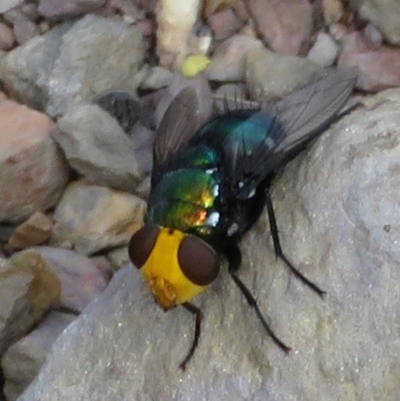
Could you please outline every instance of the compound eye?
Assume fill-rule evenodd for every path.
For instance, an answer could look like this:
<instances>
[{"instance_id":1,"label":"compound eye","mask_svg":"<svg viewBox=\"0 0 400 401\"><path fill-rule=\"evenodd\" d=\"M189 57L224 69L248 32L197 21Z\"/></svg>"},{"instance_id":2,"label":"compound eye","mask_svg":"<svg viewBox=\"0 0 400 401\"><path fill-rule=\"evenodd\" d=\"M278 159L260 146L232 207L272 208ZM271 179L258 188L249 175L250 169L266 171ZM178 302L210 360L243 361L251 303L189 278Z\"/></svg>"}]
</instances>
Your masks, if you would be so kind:
<instances>
[{"instance_id":1,"label":"compound eye","mask_svg":"<svg viewBox=\"0 0 400 401\"><path fill-rule=\"evenodd\" d=\"M220 262L217 254L207 243L196 237L192 236L186 236L181 243L178 250L178 260L182 271L189 280L195 284L203 286L211 283L217 276L219 272Z\"/></svg>"},{"instance_id":2,"label":"compound eye","mask_svg":"<svg viewBox=\"0 0 400 401\"><path fill-rule=\"evenodd\" d=\"M146 225L135 233L130 240L128 250L130 259L135 266L139 269L144 265L151 253L155 245L160 229L159 227L151 225Z\"/></svg>"}]
</instances>

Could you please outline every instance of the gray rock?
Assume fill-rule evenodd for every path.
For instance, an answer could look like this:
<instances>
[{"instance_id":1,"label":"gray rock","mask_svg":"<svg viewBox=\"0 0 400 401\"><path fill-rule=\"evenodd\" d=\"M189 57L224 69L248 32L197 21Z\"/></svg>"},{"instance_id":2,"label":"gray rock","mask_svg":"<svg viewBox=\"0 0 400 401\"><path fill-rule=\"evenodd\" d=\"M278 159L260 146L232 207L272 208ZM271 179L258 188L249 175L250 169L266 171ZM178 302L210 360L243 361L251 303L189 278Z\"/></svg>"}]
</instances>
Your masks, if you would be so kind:
<instances>
[{"instance_id":1,"label":"gray rock","mask_svg":"<svg viewBox=\"0 0 400 401\"><path fill-rule=\"evenodd\" d=\"M357 10L361 17L371 22L380 29L391 44L400 44L400 2L397 0L382 0L378 1L374 0L350 0L350 5Z\"/></svg>"},{"instance_id":2,"label":"gray rock","mask_svg":"<svg viewBox=\"0 0 400 401\"><path fill-rule=\"evenodd\" d=\"M344 118L320 138L310 151L289 164L273 189L272 196L276 209L283 249L299 270L328 292L323 301L287 272L282 262L277 262L273 252L266 212L242 242L243 264L240 277L250 288L274 330L293 349L288 356L272 343L225 270L210 288L193 301L202 308L204 316L199 346L185 373L179 370L178 365L191 343L193 332L193 317L181 307L165 313L156 306L150 294L145 292L139 272L129 268L120 270L107 289L56 342L52 354L36 380L19 401L86 400L106 399L119 401L132 399L151 400L250 400L255 401L292 400L358 400L397 401L400 390L399 336L398 332L400 280L398 239L400 230L398 207L400 202L398 156L400 149L398 122L400 118L400 91L389 91L368 100L367 106Z\"/></svg>"},{"instance_id":3,"label":"gray rock","mask_svg":"<svg viewBox=\"0 0 400 401\"><path fill-rule=\"evenodd\" d=\"M246 82L253 98L257 99L262 98L269 101L274 101L319 78L323 71L322 67L311 61L300 57L284 56L274 53L264 48L251 50L247 55L245 70Z\"/></svg>"},{"instance_id":4,"label":"gray rock","mask_svg":"<svg viewBox=\"0 0 400 401\"><path fill-rule=\"evenodd\" d=\"M126 245L131 237L143 224L145 204L143 200L131 194L101 186L90 185L78 180L68 186L56 208L54 215L56 221L52 236L52 245L59 246L67 241L71 243L79 253L90 254L103 249Z\"/></svg>"},{"instance_id":5,"label":"gray rock","mask_svg":"<svg viewBox=\"0 0 400 401\"><path fill-rule=\"evenodd\" d=\"M23 0L4 0L1 2L0 9L0 13L3 13L17 6L23 2Z\"/></svg>"},{"instance_id":6,"label":"gray rock","mask_svg":"<svg viewBox=\"0 0 400 401\"><path fill-rule=\"evenodd\" d=\"M92 15L88 15L75 23L68 22L59 26L42 36L33 38L24 45L16 48L0 61L0 79L11 94L37 109L44 110L52 117L63 115L71 106L88 103L97 95L112 87L124 87L134 90L132 76L139 70L143 58L142 39L140 33L136 27L125 22L120 18L104 18Z\"/></svg>"},{"instance_id":7,"label":"gray rock","mask_svg":"<svg viewBox=\"0 0 400 401\"><path fill-rule=\"evenodd\" d=\"M245 62L247 54L253 49L263 48L262 42L259 40L249 36L241 34L237 34L224 41L216 48L210 65L206 72L207 75L210 80L223 81L243 81L245 72Z\"/></svg>"},{"instance_id":8,"label":"gray rock","mask_svg":"<svg viewBox=\"0 0 400 401\"><path fill-rule=\"evenodd\" d=\"M83 13L95 11L101 7L105 4L107 0L65 0L61 1L55 0L40 0L38 10L41 15L48 19L60 19L78 15Z\"/></svg>"},{"instance_id":9,"label":"gray rock","mask_svg":"<svg viewBox=\"0 0 400 401\"><path fill-rule=\"evenodd\" d=\"M147 89L156 90L166 86L170 84L173 78L173 73L167 69L160 66L153 66L147 73L143 81L140 85L140 89Z\"/></svg>"},{"instance_id":10,"label":"gray rock","mask_svg":"<svg viewBox=\"0 0 400 401\"><path fill-rule=\"evenodd\" d=\"M18 44L23 44L25 43L34 37L40 34L38 26L33 22L26 18L24 19L19 19L14 23L13 30L14 35L15 39Z\"/></svg>"},{"instance_id":11,"label":"gray rock","mask_svg":"<svg viewBox=\"0 0 400 401\"><path fill-rule=\"evenodd\" d=\"M117 188L129 192L133 192L138 184L144 177L135 155L135 147L116 120L98 106L94 105L86 105L76 107L59 119L52 132L52 136L64 152L71 167L84 176L89 183Z\"/></svg>"},{"instance_id":12,"label":"gray rock","mask_svg":"<svg viewBox=\"0 0 400 401\"><path fill-rule=\"evenodd\" d=\"M61 333L76 317L73 315L57 312L50 312L48 316L40 323L38 327L29 334L10 346L2 358L1 363L5 379L4 392L8 401L15 401L34 379L37 375L41 367L44 363L47 355L50 350L53 343Z\"/></svg>"}]
</instances>

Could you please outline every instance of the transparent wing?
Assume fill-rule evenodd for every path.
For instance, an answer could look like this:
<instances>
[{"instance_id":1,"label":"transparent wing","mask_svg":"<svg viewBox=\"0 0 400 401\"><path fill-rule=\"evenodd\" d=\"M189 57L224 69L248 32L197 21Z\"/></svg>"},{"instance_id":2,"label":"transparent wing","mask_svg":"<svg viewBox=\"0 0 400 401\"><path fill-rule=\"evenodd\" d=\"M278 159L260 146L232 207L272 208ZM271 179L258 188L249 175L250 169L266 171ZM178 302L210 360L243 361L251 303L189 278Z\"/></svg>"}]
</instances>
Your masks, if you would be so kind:
<instances>
[{"instance_id":1,"label":"transparent wing","mask_svg":"<svg viewBox=\"0 0 400 401\"><path fill-rule=\"evenodd\" d=\"M194 134L201 125L203 121L199 112L198 103L196 92L192 87L184 87L173 100L166 111L161 121L156 134L154 145L154 162L155 166L162 166L169 158L172 155L182 148Z\"/></svg>"}]
</instances>

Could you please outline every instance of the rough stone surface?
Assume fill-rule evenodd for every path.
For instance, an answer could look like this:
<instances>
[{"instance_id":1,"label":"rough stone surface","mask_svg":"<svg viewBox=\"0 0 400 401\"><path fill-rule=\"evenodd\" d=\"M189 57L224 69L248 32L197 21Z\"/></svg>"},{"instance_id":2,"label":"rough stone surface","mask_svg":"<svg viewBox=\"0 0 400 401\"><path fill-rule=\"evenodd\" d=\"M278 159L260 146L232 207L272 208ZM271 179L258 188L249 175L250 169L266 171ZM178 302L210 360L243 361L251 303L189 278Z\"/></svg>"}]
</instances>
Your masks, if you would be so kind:
<instances>
[{"instance_id":1,"label":"rough stone surface","mask_svg":"<svg viewBox=\"0 0 400 401\"><path fill-rule=\"evenodd\" d=\"M221 11L216 13L212 15L208 18L208 23L213 34L214 40L218 41L223 40L231 36L239 31L242 27L243 23L235 14L231 8L226 8Z\"/></svg>"},{"instance_id":2,"label":"rough stone surface","mask_svg":"<svg viewBox=\"0 0 400 401\"><path fill-rule=\"evenodd\" d=\"M54 215L56 222L53 232L52 239L54 245L59 245L66 241L71 242L77 251L84 254L90 254L105 248L109 248L127 244L130 238L141 226L143 222L145 204L143 200L131 194L100 186L86 184L82 182L74 182L68 186L56 208Z\"/></svg>"},{"instance_id":3,"label":"rough stone surface","mask_svg":"<svg viewBox=\"0 0 400 401\"><path fill-rule=\"evenodd\" d=\"M77 311L81 311L104 290L107 284L102 271L98 269L96 264L86 256L70 250L50 247L46 246L40 246L34 248L48 264L49 268L56 274L61 283L60 306L68 308Z\"/></svg>"},{"instance_id":4,"label":"rough stone surface","mask_svg":"<svg viewBox=\"0 0 400 401\"><path fill-rule=\"evenodd\" d=\"M39 245L47 241L50 237L52 229L54 224L54 220L41 212L36 212L27 220L17 227L13 232L11 236L8 241L7 245L13 249L22 249L26 248L30 246Z\"/></svg>"},{"instance_id":5,"label":"rough stone surface","mask_svg":"<svg viewBox=\"0 0 400 401\"><path fill-rule=\"evenodd\" d=\"M310 50L307 56L308 59L324 67L328 67L333 65L338 55L339 51L339 47L337 43L333 40L331 36L322 32L317 35L316 41L314 45Z\"/></svg>"},{"instance_id":6,"label":"rough stone surface","mask_svg":"<svg viewBox=\"0 0 400 401\"><path fill-rule=\"evenodd\" d=\"M27 19L20 19L15 22L13 29L14 36L18 44L23 44L25 43L34 37L40 34L40 32L36 24L33 22Z\"/></svg>"},{"instance_id":7,"label":"rough stone surface","mask_svg":"<svg viewBox=\"0 0 400 401\"><path fill-rule=\"evenodd\" d=\"M389 42L393 44L400 44L400 2L396 0L350 0L350 5L358 11L361 17L371 22L375 25L382 31Z\"/></svg>"},{"instance_id":8,"label":"rough stone surface","mask_svg":"<svg viewBox=\"0 0 400 401\"><path fill-rule=\"evenodd\" d=\"M366 105L343 119L322 136L308 152L289 164L272 191L283 249L299 270L328 292L324 301L288 273L282 262L275 261L266 212L242 242L243 262L240 277L250 288L273 329L293 349L287 356L268 339L259 322L225 271L208 290L194 300L204 313L199 347L184 373L177 366L190 346L193 334L193 317L181 308L164 313L146 292L139 273L131 268L120 270L102 296L89 306L70 328L57 340L46 366L19 401L82 400L109 399L121 401L126 399L201 400L249 400L253 401L300 400L319 401L356 400L397 401L400 390L399 335L400 312L398 305L400 279L398 238L400 230L399 153L400 92L392 90L367 100Z\"/></svg>"},{"instance_id":9,"label":"rough stone surface","mask_svg":"<svg viewBox=\"0 0 400 401\"><path fill-rule=\"evenodd\" d=\"M2 13L6 12L11 9L17 6L22 3L23 3L24 0L2 0L0 6L0 13Z\"/></svg>"},{"instance_id":10,"label":"rough stone surface","mask_svg":"<svg viewBox=\"0 0 400 401\"><path fill-rule=\"evenodd\" d=\"M12 29L7 26L6 24L2 23L0 23L0 49L3 50L8 50L13 46L14 42L14 38L13 34Z\"/></svg>"},{"instance_id":11,"label":"rough stone surface","mask_svg":"<svg viewBox=\"0 0 400 401\"><path fill-rule=\"evenodd\" d=\"M27 217L39 210L43 211L54 205L58 199L65 185L69 175L69 169L60 151L50 135L53 123L47 116L11 101L5 100L0 102L0 118L1 122L0 141L0 221L18 221Z\"/></svg>"},{"instance_id":12,"label":"rough stone surface","mask_svg":"<svg viewBox=\"0 0 400 401\"><path fill-rule=\"evenodd\" d=\"M143 55L142 37L137 28L116 17L108 19L92 15L88 15L74 23L70 22L60 25L46 34L31 40L7 54L0 62L0 79L11 94L37 109L44 110L52 117L62 116L71 106L88 103L97 95L113 87L120 86L132 89L132 77L139 69L142 63Z\"/></svg>"},{"instance_id":13,"label":"rough stone surface","mask_svg":"<svg viewBox=\"0 0 400 401\"><path fill-rule=\"evenodd\" d=\"M310 40L310 36L312 31L312 9L309 0L249 0L248 7L258 29L264 40L272 50L280 54L288 56L295 56L300 54L304 54Z\"/></svg>"},{"instance_id":14,"label":"rough stone surface","mask_svg":"<svg viewBox=\"0 0 400 401\"><path fill-rule=\"evenodd\" d=\"M161 65L172 70L178 70L181 66L184 59L189 53L189 42L193 37L193 27L197 19L200 8L200 0L186 0L183 2L179 1L159 0L157 3L156 15L157 19L157 47L156 51Z\"/></svg>"},{"instance_id":15,"label":"rough stone surface","mask_svg":"<svg viewBox=\"0 0 400 401\"><path fill-rule=\"evenodd\" d=\"M99 185L109 186L129 192L133 192L138 184L144 176L136 159L135 152L135 146L114 118L95 104L75 107L58 121L52 132L52 136L62 149L71 167L85 177L88 182Z\"/></svg>"},{"instance_id":16,"label":"rough stone surface","mask_svg":"<svg viewBox=\"0 0 400 401\"><path fill-rule=\"evenodd\" d=\"M253 49L263 48L262 41L245 35L237 34L226 40L217 47L214 52L211 64L207 70L206 74L210 80L223 81L244 81L245 65L246 55Z\"/></svg>"},{"instance_id":17,"label":"rough stone surface","mask_svg":"<svg viewBox=\"0 0 400 401\"><path fill-rule=\"evenodd\" d=\"M247 56L245 70L246 83L253 98L256 99L262 98L270 101L274 101L286 95L303 86L307 83L317 79L321 76L323 70L321 66L309 60L297 57L279 55L264 48L251 50Z\"/></svg>"},{"instance_id":18,"label":"rough stone surface","mask_svg":"<svg viewBox=\"0 0 400 401\"><path fill-rule=\"evenodd\" d=\"M11 342L19 338L35 325L50 308L58 305L60 299L61 287L60 282L40 255L32 250L20 252L16 254L3 265L0 265L0 294L1 298L0 302L1 306L0 315L0 355L2 355Z\"/></svg>"},{"instance_id":19,"label":"rough stone surface","mask_svg":"<svg viewBox=\"0 0 400 401\"><path fill-rule=\"evenodd\" d=\"M60 19L75 16L87 12L91 12L96 10L105 4L107 0L65 0L61 1L57 0L40 0L38 10L41 15L49 19Z\"/></svg>"},{"instance_id":20,"label":"rough stone surface","mask_svg":"<svg viewBox=\"0 0 400 401\"><path fill-rule=\"evenodd\" d=\"M72 315L53 311L40 323L38 327L29 334L9 347L1 361L2 369L5 377L4 392L8 401L15 401L34 379L44 363L53 343L62 332L76 317Z\"/></svg>"},{"instance_id":21,"label":"rough stone surface","mask_svg":"<svg viewBox=\"0 0 400 401\"><path fill-rule=\"evenodd\" d=\"M383 46L377 49L375 43L371 43L361 32L355 32L346 36L343 41L343 47L337 64L345 69L352 66L357 66L358 70L358 74L357 87L365 91L374 92L393 87L400 87L400 49L395 47Z\"/></svg>"}]
</instances>

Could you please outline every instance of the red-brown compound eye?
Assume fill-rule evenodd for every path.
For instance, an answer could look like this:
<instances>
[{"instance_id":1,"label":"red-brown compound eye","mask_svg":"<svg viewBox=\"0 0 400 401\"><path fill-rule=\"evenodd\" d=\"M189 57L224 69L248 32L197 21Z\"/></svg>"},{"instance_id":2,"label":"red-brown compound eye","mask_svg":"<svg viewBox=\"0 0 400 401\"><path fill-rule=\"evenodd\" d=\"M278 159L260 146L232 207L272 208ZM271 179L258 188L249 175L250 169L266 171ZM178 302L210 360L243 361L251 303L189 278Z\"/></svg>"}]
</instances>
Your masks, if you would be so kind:
<instances>
[{"instance_id":1,"label":"red-brown compound eye","mask_svg":"<svg viewBox=\"0 0 400 401\"><path fill-rule=\"evenodd\" d=\"M207 243L196 237L188 235L184 238L181 243L178 250L178 260L181 270L188 279L195 284L203 286L209 284L218 276L220 264L219 258L217 254Z\"/></svg>"},{"instance_id":2,"label":"red-brown compound eye","mask_svg":"<svg viewBox=\"0 0 400 401\"><path fill-rule=\"evenodd\" d=\"M146 225L135 233L130 240L128 249L129 251L129 256L133 264L139 269L144 265L151 253L155 245L157 237L159 233L160 229L158 226Z\"/></svg>"}]
</instances>

